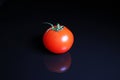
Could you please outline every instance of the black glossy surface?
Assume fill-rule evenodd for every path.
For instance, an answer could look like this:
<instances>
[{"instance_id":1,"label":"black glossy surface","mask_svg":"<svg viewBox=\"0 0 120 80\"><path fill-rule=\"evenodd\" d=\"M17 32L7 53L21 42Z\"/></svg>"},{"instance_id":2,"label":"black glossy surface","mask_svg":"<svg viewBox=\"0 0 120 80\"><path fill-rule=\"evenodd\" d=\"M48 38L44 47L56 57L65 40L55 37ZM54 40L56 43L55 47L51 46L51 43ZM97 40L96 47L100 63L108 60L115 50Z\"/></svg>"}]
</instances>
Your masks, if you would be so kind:
<instances>
[{"instance_id":1,"label":"black glossy surface","mask_svg":"<svg viewBox=\"0 0 120 80\"><path fill-rule=\"evenodd\" d=\"M3 75L4 75L2 80L120 80L119 76L120 74L120 50L119 21L119 16L118 9L114 8L79 8L79 4L74 5L70 4L62 3L49 3L41 2L37 3L27 2L15 2L7 1L5 4L0 7L1 11L0 12L0 49L2 65ZM56 55L52 55L43 47L41 39L44 32L48 27L41 23L46 22L46 21L55 24L58 22L64 25L68 26L68 27L73 33L75 37L75 41L73 46L69 52L69 56L68 57ZM53 63L52 60L54 61L54 58L59 61L61 65L60 68L68 63L69 67L65 72L61 73L56 73L57 71L55 72L48 69L48 65L50 65L50 69L54 69L55 68L51 68ZM62 64L62 61L67 62L64 64Z\"/></svg>"}]
</instances>

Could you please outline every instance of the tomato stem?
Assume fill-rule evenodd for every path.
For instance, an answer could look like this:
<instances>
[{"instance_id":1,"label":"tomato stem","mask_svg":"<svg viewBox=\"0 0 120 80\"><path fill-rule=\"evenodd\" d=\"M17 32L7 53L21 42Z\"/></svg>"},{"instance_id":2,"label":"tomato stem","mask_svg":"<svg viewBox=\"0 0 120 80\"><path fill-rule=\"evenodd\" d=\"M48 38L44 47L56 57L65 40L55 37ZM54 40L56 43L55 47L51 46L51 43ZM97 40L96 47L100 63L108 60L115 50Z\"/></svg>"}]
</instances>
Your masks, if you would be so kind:
<instances>
[{"instance_id":1,"label":"tomato stem","mask_svg":"<svg viewBox=\"0 0 120 80\"><path fill-rule=\"evenodd\" d=\"M43 23L48 24L52 27L52 30L57 31L61 30L61 28L62 30L64 26L59 24L59 22L55 27L53 24L46 22Z\"/></svg>"},{"instance_id":2,"label":"tomato stem","mask_svg":"<svg viewBox=\"0 0 120 80\"><path fill-rule=\"evenodd\" d=\"M54 25L48 22L44 22L44 24L49 24L53 29L54 27Z\"/></svg>"}]
</instances>

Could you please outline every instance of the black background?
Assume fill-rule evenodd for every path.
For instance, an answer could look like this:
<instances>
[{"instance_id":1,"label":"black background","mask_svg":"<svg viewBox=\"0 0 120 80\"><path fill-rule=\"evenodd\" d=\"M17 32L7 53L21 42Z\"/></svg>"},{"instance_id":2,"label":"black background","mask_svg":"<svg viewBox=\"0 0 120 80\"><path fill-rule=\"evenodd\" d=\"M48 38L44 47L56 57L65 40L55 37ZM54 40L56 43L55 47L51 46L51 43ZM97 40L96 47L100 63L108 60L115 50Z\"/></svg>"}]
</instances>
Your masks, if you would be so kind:
<instances>
[{"instance_id":1,"label":"black background","mask_svg":"<svg viewBox=\"0 0 120 80\"><path fill-rule=\"evenodd\" d=\"M0 3L0 42L1 64L1 71L3 75L1 80L120 80L120 39L119 33L120 33L119 27L120 25L119 18L120 20L119 12L119 8L113 8L113 4L112 1L100 1L94 3L90 1L78 2L56 2L52 1L47 2L43 1L39 2L31 1L23 1L19 0L15 1L11 0L2 0ZM43 58L45 54L49 56L52 53L50 53L45 49L44 48L42 44L42 36L44 32L48 27L48 25L41 24L44 22L49 22L54 24L59 23L68 26L68 27L73 33L75 37L75 41L74 44L69 52L71 56L72 62L70 68L70 69L63 73L57 73L51 72L45 67Z\"/></svg>"}]
</instances>

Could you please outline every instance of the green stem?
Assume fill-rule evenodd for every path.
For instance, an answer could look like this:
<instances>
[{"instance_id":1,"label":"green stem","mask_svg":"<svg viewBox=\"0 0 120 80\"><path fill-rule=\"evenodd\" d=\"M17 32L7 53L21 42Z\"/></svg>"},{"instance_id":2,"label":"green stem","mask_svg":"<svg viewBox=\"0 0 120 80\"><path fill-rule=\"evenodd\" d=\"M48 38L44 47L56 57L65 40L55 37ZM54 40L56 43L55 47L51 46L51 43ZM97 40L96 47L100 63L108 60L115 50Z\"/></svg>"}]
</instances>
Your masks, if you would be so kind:
<instances>
[{"instance_id":1,"label":"green stem","mask_svg":"<svg viewBox=\"0 0 120 80\"><path fill-rule=\"evenodd\" d=\"M43 23L51 25L52 29L52 30L57 31L61 30L61 28L62 30L64 26L59 24L59 22L56 26L56 28L53 24L46 22Z\"/></svg>"},{"instance_id":2,"label":"green stem","mask_svg":"<svg viewBox=\"0 0 120 80\"><path fill-rule=\"evenodd\" d=\"M44 22L44 24L49 24L53 29L54 27L54 25L48 22Z\"/></svg>"}]
</instances>

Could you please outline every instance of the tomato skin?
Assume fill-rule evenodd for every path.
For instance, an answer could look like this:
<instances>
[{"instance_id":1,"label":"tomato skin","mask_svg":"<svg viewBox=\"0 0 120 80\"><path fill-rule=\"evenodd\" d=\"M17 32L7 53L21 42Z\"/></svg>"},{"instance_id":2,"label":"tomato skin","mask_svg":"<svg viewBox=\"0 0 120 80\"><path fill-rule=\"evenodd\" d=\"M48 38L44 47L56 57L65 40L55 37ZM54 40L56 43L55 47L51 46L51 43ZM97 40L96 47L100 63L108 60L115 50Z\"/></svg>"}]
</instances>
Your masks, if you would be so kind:
<instances>
[{"instance_id":1,"label":"tomato skin","mask_svg":"<svg viewBox=\"0 0 120 80\"><path fill-rule=\"evenodd\" d=\"M58 31L53 30L50 28L44 33L43 38L43 42L45 47L50 51L56 54L61 54L66 53L69 49L70 51L70 49L72 46L74 41L74 37L72 32L65 26L64 25L63 29L62 29Z\"/></svg>"}]
</instances>

